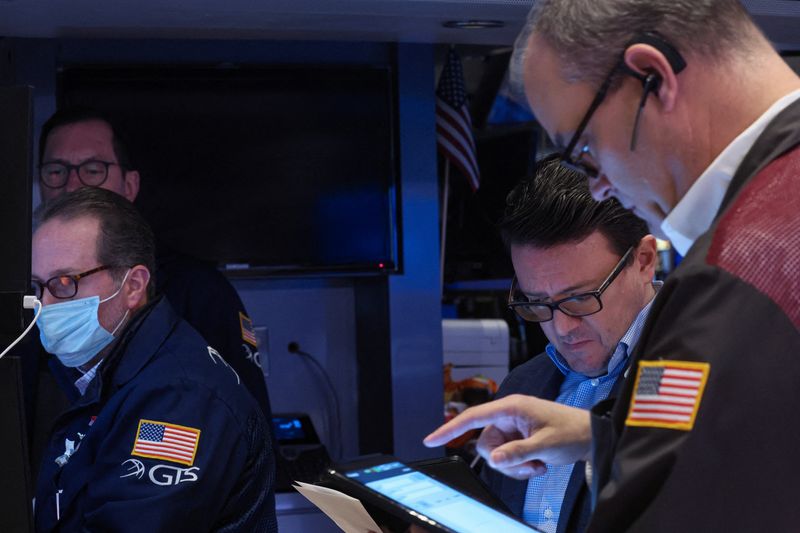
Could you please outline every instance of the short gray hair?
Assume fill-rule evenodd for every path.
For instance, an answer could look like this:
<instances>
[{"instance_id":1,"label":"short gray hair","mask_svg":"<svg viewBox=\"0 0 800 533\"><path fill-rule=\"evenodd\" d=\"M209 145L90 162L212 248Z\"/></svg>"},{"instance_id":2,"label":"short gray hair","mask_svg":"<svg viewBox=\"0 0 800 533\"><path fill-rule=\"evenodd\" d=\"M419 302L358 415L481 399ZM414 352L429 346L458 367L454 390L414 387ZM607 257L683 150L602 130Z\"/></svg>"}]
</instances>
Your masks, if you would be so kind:
<instances>
[{"instance_id":1,"label":"short gray hair","mask_svg":"<svg viewBox=\"0 0 800 533\"><path fill-rule=\"evenodd\" d=\"M648 32L656 33L672 45L685 57L689 54L719 60L737 53L747 54L753 41L747 37L761 34L739 0L536 0L521 34L517 39L511 65L512 82L519 91L530 36L534 34L541 37L554 50L562 66L562 73L566 81L586 81L599 84L609 73L619 59L627 44L639 35Z\"/></svg>"}]
</instances>

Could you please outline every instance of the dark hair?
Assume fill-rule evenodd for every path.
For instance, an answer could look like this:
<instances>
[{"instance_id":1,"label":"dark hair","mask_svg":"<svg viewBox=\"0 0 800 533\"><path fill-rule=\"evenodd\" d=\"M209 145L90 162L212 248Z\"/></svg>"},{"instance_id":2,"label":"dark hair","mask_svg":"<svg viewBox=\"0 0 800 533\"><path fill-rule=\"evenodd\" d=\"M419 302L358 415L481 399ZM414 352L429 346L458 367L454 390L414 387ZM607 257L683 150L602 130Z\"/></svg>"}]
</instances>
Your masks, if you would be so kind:
<instances>
[{"instance_id":1,"label":"dark hair","mask_svg":"<svg viewBox=\"0 0 800 533\"><path fill-rule=\"evenodd\" d=\"M623 255L629 247L637 245L648 232L647 224L624 207L614 198L599 203L593 199L587 185L585 176L562 166L557 155L552 155L544 159L537 164L532 177L524 179L507 195L505 215L498 225L505 245L528 245L540 248L546 248L582 240L595 231L601 232L608 240L616 253Z\"/></svg>"},{"instance_id":2,"label":"dark hair","mask_svg":"<svg viewBox=\"0 0 800 533\"><path fill-rule=\"evenodd\" d=\"M108 125L112 133L112 143L115 156L120 167L124 170L136 169L133 165L125 138L110 117L100 111L86 107L69 107L57 111L46 121L42 127L39 140L39 164L43 159L47 140L52 131L60 127L91 121L100 121Z\"/></svg>"},{"instance_id":3,"label":"dark hair","mask_svg":"<svg viewBox=\"0 0 800 533\"><path fill-rule=\"evenodd\" d=\"M154 295L155 257L155 240L151 228L131 202L116 193L96 187L84 187L60 196L49 202L40 206L35 213L35 223L37 227L53 219L74 220L83 217L90 217L98 220L100 229L96 249L96 255L100 264L118 267L113 270L114 279L121 280L127 269L136 265L143 265L151 272L151 282L148 288L148 297Z\"/></svg>"}]
</instances>

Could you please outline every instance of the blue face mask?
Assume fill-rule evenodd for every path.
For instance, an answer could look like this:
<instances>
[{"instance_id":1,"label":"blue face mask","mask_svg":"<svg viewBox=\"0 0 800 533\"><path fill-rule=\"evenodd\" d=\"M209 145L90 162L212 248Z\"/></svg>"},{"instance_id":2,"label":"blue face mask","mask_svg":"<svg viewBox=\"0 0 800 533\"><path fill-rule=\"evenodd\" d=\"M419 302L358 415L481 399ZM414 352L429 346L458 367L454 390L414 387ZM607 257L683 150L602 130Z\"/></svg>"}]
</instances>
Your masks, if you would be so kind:
<instances>
[{"instance_id":1,"label":"blue face mask","mask_svg":"<svg viewBox=\"0 0 800 533\"><path fill-rule=\"evenodd\" d=\"M109 332L100 325L98 315L99 305L112 299L118 295L130 271L127 272L119 288L114 294L102 300L97 296L90 297L44 306L37 323L40 333L40 339L46 351L57 356L61 363L68 367L77 367L86 364L115 339L114 335L128 315L128 310L113 331Z\"/></svg>"}]
</instances>

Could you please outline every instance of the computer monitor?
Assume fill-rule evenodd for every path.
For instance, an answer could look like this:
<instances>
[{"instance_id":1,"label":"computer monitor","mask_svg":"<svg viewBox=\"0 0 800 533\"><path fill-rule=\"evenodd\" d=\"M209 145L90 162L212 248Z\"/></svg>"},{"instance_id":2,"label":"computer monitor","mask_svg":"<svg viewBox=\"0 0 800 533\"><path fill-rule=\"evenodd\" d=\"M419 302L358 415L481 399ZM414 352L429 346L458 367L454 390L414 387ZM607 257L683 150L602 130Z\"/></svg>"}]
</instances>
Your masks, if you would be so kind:
<instances>
[{"instance_id":1,"label":"computer monitor","mask_svg":"<svg viewBox=\"0 0 800 533\"><path fill-rule=\"evenodd\" d=\"M0 353L23 331L24 318L22 300L30 282L31 213L31 142L32 90L28 87L0 87L0 174L4 188L0 196L0 227L2 231L0 242L0 313ZM6 356L0 360L0 531L26 532L31 530L32 498L24 407L21 380L21 360L15 357Z\"/></svg>"},{"instance_id":2,"label":"computer monitor","mask_svg":"<svg viewBox=\"0 0 800 533\"><path fill-rule=\"evenodd\" d=\"M393 70L390 65L362 66L276 65L230 69L187 66L114 67L70 66L59 74L60 106L88 106L105 112L125 135L133 159L143 178L136 202L164 246L220 265L231 275L247 277L288 274L384 274L399 270L397 197L398 185Z\"/></svg>"}]
</instances>

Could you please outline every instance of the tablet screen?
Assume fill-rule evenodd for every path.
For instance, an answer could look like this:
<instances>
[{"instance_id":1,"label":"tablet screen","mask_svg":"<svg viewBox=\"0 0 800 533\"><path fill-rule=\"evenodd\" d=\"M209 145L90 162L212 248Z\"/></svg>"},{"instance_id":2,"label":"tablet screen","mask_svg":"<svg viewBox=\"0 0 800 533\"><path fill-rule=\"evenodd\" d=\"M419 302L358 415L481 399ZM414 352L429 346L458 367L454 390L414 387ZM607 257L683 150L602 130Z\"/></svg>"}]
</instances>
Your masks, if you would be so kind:
<instances>
[{"instance_id":1,"label":"tablet screen","mask_svg":"<svg viewBox=\"0 0 800 533\"><path fill-rule=\"evenodd\" d=\"M400 462L395 461L343 473L349 478L453 530L463 533L494 531L529 533L534 529L492 508Z\"/></svg>"}]
</instances>

